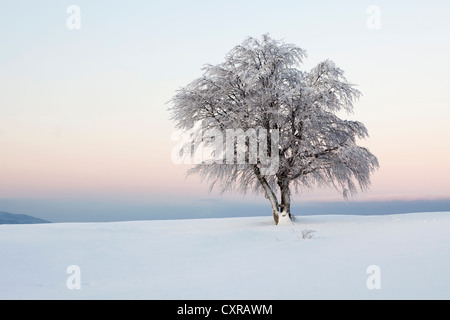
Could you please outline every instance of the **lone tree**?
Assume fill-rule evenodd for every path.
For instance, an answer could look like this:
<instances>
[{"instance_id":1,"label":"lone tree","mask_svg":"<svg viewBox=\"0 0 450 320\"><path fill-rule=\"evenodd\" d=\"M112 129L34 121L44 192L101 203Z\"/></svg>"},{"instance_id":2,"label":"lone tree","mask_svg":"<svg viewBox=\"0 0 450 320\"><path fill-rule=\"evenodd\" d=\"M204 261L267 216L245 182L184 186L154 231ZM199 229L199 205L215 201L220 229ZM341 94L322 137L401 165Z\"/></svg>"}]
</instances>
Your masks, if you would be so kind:
<instances>
[{"instance_id":1,"label":"lone tree","mask_svg":"<svg viewBox=\"0 0 450 320\"><path fill-rule=\"evenodd\" d=\"M304 50L294 45L275 40L264 34L261 40L249 38L228 53L224 62L217 65L204 65L203 75L178 91L171 101L173 105L169 109L177 128L190 133L178 155L190 156L202 145L213 145L211 153L213 160L197 162L187 174L199 174L210 183L210 188L219 187L221 192L237 190L244 193L250 190L264 194L270 202L275 223L291 220L291 190L297 191L318 187L332 187L341 192L345 198L357 192L357 184L363 192L370 186L370 175L379 167L377 158L367 149L356 144L357 140L368 137L368 131L362 123L339 118L337 113L343 110L352 114L354 101L361 95L345 78L344 72L329 60L320 63L310 71L302 71L298 68L306 54ZM227 133L225 144L219 132ZM192 131L200 121L203 126Z\"/></svg>"}]
</instances>

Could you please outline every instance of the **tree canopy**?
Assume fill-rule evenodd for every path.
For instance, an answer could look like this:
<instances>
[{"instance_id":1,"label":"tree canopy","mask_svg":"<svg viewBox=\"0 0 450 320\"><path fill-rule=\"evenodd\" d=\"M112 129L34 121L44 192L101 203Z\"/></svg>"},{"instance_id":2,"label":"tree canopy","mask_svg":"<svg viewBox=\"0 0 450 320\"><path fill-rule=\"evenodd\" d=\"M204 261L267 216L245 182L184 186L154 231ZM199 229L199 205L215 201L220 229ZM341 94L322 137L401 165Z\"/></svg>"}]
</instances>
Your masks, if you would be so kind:
<instances>
[{"instance_id":1,"label":"tree canopy","mask_svg":"<svg viewBox=\"0 0 450 320\"><path fill-rule=\"evenodd\" d=\"M357 192L358 187L364 191L370 187L370 175L379 167L377 158L366 148L357 145L357 140L368 138L368 131L362 122L340 119L337 114L341 111L353 112L354 104L361 94L344 76L344 72L329 60L321 62L310 71L299 70L307 52L297 46L272 39L265 34L262 39L248 38L242 44L235 47L227 54L223 63L203 66L203 75L178 91L172 100L171 114L177 128L188 131L201 121L201 130L191 134L188 142L195 150L195 141L200 133L203 145L214 145L213 152L215 161L204 161L195 165L187 174L198 174L209 182L211 188L218 188L222 192L236 190L240 192L253 191L263 193L271 202L274 219L277 224L280 217L290 216L290 196L292 187L296 191L318 187L332 187L340 191L346 197ZM226 133L231 131L245 133L243 144L228 139L217 139L218 132ZM246 153L244 161L238 161L238 148L243 148ZM222 156L230 152L231 146L236 162ZM252 138L256 139L257 150L265 152L253 153ZM267 156L274 161L271 170L267 170ZM184 147L184 156L190 156L187 151ZM278 189L281 198L278 202Z\"/></svg>"}]
</instances>

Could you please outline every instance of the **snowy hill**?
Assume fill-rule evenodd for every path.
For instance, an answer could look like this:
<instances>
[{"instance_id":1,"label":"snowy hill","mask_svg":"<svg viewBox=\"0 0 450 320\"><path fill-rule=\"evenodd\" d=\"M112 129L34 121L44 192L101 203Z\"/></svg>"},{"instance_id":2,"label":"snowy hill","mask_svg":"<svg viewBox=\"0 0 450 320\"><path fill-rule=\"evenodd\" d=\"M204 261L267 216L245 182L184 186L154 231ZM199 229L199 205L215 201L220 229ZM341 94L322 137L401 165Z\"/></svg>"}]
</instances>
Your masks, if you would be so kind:
<instances>
[{"instance_id":1,"label":"snowy hill","mask_svg":"<svg viewBox=\"0 0 450 320\"><path fill-rule=\"evenodd\" d=\"M64 223L33 225L0 225L0 299L450 299L450 212L374 216L300 216L295 224L274 226L271 217L100 223ZM80 289L69 289L67 281L71 282L75 274L79 275ZM304 239L305 230L314 230L312 239Z\"/></svg>"},{"instance_id":2,"label":"snowy hill","mask_svg":"<svg viewBox=\"0 0 450 320\"><path fill-rule=\"evenodd\" d=\"M22 214L14 214L6 212L0 212L0 224L28 224L45 223L49 223L51 222L45 220L26 215Z\"/></svg>"}]
</instances>

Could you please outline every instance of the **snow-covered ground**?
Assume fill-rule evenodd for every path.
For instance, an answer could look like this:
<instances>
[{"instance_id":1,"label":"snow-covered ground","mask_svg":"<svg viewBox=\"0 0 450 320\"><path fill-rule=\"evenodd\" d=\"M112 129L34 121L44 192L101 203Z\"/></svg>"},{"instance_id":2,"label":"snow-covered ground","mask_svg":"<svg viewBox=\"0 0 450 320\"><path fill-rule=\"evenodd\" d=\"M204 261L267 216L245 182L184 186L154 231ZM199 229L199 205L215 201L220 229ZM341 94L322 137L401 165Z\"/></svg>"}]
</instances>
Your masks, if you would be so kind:
<instances>
[{"instance_id":1,"label":"snow-covered ground","mask_svg":"<svg viewBox=\"0 0 450 320\"><path fill-rule=\"evenodd\" d=\"M0 299L450 299L450 212L374 216L300 216L295 224L274 226L270 216L264 217L194 220L150 221L103 223L70 223L31 225L0 225ZM315 230L313 239L303 239L302 230ZM66 283L75 284L79 274L80 289L69 289ZM67 267L77 265L80 272L67 273ZM369 278L369 283L381 289L369 289L367 283Z\"/></svg>"}]
</instances>

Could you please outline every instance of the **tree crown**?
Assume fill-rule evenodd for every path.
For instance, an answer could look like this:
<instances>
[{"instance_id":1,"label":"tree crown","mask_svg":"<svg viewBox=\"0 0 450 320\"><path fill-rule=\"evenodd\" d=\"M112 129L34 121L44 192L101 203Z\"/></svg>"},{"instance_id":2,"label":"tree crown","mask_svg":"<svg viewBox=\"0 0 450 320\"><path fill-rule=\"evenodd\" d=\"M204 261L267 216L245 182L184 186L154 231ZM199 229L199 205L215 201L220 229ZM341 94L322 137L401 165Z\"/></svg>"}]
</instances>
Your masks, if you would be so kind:
<instances>
[{"instance_id":1,"label":"tree crown","mask_svg":"<svg viewBox=\"0 0 450 320\"><path fill-rule=\"evenodd\" d=\"M370 176L378 167L378 160L368 149L357 145L357 139L368 138L368 131L362 123L338 118L337 113L342 110L351 113L355 102L361 94L344 76L344 72L328 59L320 63L310 71L301 71L299 68L307 53L297 46L272 39L266 34L260 40L250 37L227 53L224 63L216 65L204 65L202 76L178 91L172 100L173 105L170 109L177 128L185 130L192 129L197 122L202 121L201 135L212 129L224 131L232 129L246 131L264 129L266 134L255 137L257 145L266 147L268 155L277 157L277 168L269 174L262 174L265 164L260 153L250 161L243 163L219 161L196 164L187 174L197 173L210 182L211 189L218 186L222 192L236 188L244 192L249 190L264 191L263 181L272 188L281 183L292 184L297 190L319 186L331 186L343 192L344 196L355 193L358 185L364 191L370 186ZM243 148L247 153L251 151L250 137L244 137L245 143L239 145L232 142L233 153L237 156L238 148ZM217 139L204 139L204 145L216 143L214 150L216 160L221 147L217 148ZM198 132L190 135L189 144L193 144ZM268 133L275 131L277 135L276 139ZM245 159L251 159L248 154Z\"/></svg>"}]
</instances>

